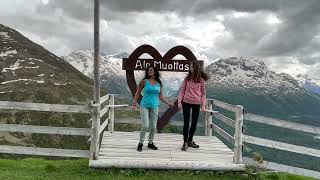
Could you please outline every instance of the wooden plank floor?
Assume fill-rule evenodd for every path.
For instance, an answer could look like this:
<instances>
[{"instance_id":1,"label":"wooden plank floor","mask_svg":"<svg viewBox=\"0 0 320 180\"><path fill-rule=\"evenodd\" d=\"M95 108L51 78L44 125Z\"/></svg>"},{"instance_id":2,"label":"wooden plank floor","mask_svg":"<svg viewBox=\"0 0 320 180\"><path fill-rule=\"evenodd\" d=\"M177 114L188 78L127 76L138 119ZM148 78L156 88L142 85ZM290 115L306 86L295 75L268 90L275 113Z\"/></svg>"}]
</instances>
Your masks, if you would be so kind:
<instances>
[{"instance_id":1,"label":"wooden plank floor","mask_svg":"<svg viewBox=\"0 0 320 180\"><path fill-rule=\"evenodd\" d=\"M178 134L156 134L154 142L158 146L159 150L152 150L147 148L148 133L147 132L146 140L143 147L143 151L139 152L136 150L139 139L139 132L104 132L100 148L99 156L98 160L90 160L89 165L90 167L103 168L111 167L128 168L162 169L183 169L206 170L215 170L238 171L244 170L244 165L234 164L233 161L233 152L215 136L210 137L202 136L195 136L194 141L201 146L199 149L188 148L187 151L181 151L182 141L182 135Z\"/></svg>"}]
</instances>

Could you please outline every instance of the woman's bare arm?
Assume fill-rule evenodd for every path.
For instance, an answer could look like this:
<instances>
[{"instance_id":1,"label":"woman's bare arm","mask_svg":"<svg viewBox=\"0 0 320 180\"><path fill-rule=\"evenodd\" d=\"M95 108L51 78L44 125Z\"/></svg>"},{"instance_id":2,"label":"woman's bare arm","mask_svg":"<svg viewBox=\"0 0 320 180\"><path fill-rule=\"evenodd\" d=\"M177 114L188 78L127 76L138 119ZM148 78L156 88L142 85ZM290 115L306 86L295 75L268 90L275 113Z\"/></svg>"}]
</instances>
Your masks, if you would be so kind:
<instances>
[{"instance_id":1,"label":"woman's bare arm","mask_svg":"<svg viewBox=\"0 0 320 180\"><path fill-rule=\"evenodd\" d=\"M135 110L136 105L139 97L140 97L142 89L145 87L145 80L143 80L139 83L139 87L138 85L137 90L134 97L133 102L133 110Z\"/></svg>"},{"instance_id":2,"label":"woman's bare arm","mask_svg":"<svg viewBox=\"0 0 320 180\"><path fill-rule=\"evenodd\" d=\"M162 91L162 87L161 86L160 92L159 99L168 105L172 107L174 106L174 104L169 102L163 95Z\"/></svg>"}]
</instances>

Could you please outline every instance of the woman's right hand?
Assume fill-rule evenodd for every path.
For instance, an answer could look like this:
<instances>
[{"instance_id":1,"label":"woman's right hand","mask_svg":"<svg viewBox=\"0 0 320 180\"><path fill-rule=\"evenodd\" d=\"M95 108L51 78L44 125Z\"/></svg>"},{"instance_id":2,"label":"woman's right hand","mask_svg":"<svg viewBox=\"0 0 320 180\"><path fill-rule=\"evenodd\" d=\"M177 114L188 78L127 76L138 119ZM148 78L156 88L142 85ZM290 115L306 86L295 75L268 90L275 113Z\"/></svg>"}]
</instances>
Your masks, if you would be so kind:
<instances>
[{"instance_id":1,"label":"woman's right hand","mask_svg":"<svg viewBox=\"0 0 320 180\"><path fill-rule=\"evenodd\" d=\"M180 103L178 103L178 109L182 109L182 104Z\"/></svg>"},{"instance_id":2,"label":"woman's right hand","mask_svg":"<svg viewBox=\"0 0 320 180\"><path fill-rule=\"evenodd\" d=\"M136 103L133 103L132 107L132 111L136 111Z\"/></svg>"}]
</instances>

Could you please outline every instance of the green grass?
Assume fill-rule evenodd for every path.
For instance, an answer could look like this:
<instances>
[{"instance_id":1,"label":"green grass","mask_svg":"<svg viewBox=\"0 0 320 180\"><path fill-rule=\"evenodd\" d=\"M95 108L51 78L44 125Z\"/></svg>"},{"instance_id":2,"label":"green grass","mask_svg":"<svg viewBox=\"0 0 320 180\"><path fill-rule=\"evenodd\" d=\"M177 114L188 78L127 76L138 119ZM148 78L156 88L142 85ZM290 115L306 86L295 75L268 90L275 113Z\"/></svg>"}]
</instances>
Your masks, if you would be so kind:
<instances>
[{"instance_id":1,"label":"green grass","mask_svg":"<svg viewBox=\"0 0 320 180\"><path fill-rule=\"evenodd\" d=\"M140 111L132 111L120 110L116 110L115 113L115 117L118 118L138 118L139 120L140 116Z\"/></svg>"},{"instance_id":2,"label":"green grass","mask_svg":"<svg viewBox=\"0 0 320 180\"><path fill-rule=\"evenodd\" d=\"M183 180L187 179L196 180L207 180L211 179L228 180L245 180L250 179L273 180L275 179L284 180L288 179L293 180L310 180L313 178L310 178L299 176L282 173L266 173L255 175L250 174L248 171L242 173L228 172L196 171L188 171L166 170L153 170L131 169L118 169L114 168L104 169L92 169L88 167L88 159L72 160L47 160L35 158L26 158L28 159L16 160L0 159L0 179L4 179L8 180L15 179L23 180L46 179L57 179L61 180L66 179L75 179L79 180L84 179L109 179L107 180L115 179L120 180L124 179L137 180Z\"/></svg>"}]
</instances>

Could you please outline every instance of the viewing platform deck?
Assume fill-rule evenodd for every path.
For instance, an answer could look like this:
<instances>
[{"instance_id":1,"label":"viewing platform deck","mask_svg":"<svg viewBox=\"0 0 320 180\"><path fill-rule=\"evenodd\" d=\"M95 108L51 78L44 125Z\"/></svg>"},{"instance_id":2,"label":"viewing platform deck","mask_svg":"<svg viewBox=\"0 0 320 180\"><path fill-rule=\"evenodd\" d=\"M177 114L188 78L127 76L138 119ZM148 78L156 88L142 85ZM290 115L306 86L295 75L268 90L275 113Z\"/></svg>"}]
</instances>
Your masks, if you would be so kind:
<instances>
[{"instance_id":1,"label":"viewing platform deck","mask_svg":"<svg viewBox=\"0 0 320 180\"><path fill-rule=\"evenodd\" d=\"M99 153L98 160L90 160L89 166L99 168L115 167L124 168L136 168L159 169L178 169L201 170L211 170L234 171L243 171L245 166L242 164L237 164L233 163L233 152L215 136L195 136L194 141L200 145L200 149L188 148L186 152L181 150L182 142L182 135L178 134L171 134L166 133L156 134L154 142L158 146L158 150L152 150L147 147L147 141L145 141L142 152L137 152L137 145L139 141L139 132L114 132L112 133L105 131L103 135Z\"/></svg>"}]
</instances>

